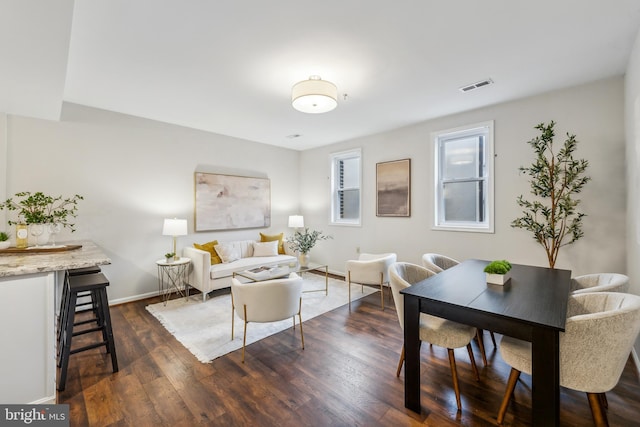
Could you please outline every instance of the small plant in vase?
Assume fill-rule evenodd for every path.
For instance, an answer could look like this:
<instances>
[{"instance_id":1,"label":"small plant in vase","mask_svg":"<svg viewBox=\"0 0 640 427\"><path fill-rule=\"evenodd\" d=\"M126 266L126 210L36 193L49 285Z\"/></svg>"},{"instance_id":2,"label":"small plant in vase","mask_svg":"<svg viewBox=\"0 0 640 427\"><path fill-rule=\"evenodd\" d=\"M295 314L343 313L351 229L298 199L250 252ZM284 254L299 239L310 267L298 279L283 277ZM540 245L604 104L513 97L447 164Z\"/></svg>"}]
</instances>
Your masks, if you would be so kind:
<instances>
[{"instance_id":1,"label":"small plant in vase","mask_svg":"<svg viewBox=\"0 0 640 427\"><path fill-rule=\"evenodd\" d=\"M175 258L175 254L174 252L170 252L165 254L165 259L167 263L169 263L173 262Z\"/></svg>"},{"instance_id":2,"label":"small plant in vase","mask_svg":"<svg viewBox=\"0 0 640 427\"><path fill-rule=\"evenodd\" d=\"M0 233L0 249L6 249L8 248L10 244L9 239L9 234L3 231L1 232Z\"/></svg>"},{"instance_id":3,"label":"small plant in vase","mask_svg":"<svg viewBox=\"0 0 640 427\"><path fill-rule=\"evenodd\" d=\"M503 285L510 280L510 276L509 272L512 267L508 260L497 260L491 262L483 269L486 274L486 279L487 283Z\"/></svg>"},{"instance_id":4,"label":"small plant in vase","mask_svg":"<svg viewBox=\"0 0 640 427\"><path fill-rule=\"evenodd\" d=\"M332 239L333 236L323 235L322 231L310 230L306 227L303 231L296 230L293 236L288 239L290 249L299 254L299 258L301 266L307 266L309 261L309 251L315 246L318 241Z\"/></svg>"}]
</instances>

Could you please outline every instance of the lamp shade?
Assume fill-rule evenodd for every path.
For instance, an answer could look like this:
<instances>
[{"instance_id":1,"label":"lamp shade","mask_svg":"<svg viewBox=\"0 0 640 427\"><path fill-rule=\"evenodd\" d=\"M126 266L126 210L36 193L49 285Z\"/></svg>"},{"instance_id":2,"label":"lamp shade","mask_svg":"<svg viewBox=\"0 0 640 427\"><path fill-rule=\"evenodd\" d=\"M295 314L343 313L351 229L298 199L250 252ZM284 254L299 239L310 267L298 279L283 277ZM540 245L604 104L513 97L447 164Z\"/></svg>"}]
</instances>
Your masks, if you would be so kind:
<instances>
[{"instance_id":1,"label":"lamp shade","mask_svg":"<svg viewBox=\"0 0 640 427\"><path fill-rule=\"evenodd\" d=\"M295 84L292 89L292 105L296 110L307 113L323 113L333 110L337 105L337 88L333 83L323 80L318 76L312 76L307 80L302 81Z\"/></svg>"},{"instance_id":2,"label":"lamp shade","mask_svg":"<svg viewBox=\"0 0 640 427\"><path fill-rule=\"evenodd\" d=\"M302 215L293 215L289 216L288 226L292 228L300 228L304 227L304 220Z\"/></svg>"},{"instance_id":3,"label":"lamp shade","mask_svg":"<svg viewBox=\"0 0 640 427\"><path fill-rule=\"evenodd\" d=\"M165 219L164 222L162 234L170 236L180 236L188 234L187 229L187 219L179 219L175 218L173 219Z\"/></svg>"}]
</instances>

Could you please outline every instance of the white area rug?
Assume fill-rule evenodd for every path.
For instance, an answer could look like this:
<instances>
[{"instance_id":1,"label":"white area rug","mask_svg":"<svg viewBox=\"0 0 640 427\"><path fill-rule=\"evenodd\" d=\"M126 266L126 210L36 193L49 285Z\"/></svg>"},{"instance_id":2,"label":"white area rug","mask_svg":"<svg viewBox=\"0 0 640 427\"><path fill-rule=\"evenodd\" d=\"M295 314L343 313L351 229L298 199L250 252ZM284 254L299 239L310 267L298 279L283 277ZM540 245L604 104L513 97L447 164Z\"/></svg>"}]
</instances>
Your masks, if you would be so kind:
<instances>
[{"instance_id":1,"label":"white area rug","mask_svg":"<svg viewBox=\"0 0 640 427\"><path fill-rule=\"evenodd\" d=\"M208 299L203 304L202 295L198 294L187 299L181 298L168 301L165 307L163 303L149 305L145 308L159 320L164 327L202 362L205 363L242 347L243 322L235 313L235 338L231 341L231 316L232 310L230 293ZM303 322L348 303L348 289L344 281L329 278L329 295L325 296L324 291L303 293L301 314ZM249 323L247 331L247 345L291 327L293 322L290 318L279 322L269 323ZM304 274L303 290L324 289L325 281L324 275ZM352 301L376 292L375 288L365 286L362 294L360 286L352 285Z\"/></svg>"}]
</instances>

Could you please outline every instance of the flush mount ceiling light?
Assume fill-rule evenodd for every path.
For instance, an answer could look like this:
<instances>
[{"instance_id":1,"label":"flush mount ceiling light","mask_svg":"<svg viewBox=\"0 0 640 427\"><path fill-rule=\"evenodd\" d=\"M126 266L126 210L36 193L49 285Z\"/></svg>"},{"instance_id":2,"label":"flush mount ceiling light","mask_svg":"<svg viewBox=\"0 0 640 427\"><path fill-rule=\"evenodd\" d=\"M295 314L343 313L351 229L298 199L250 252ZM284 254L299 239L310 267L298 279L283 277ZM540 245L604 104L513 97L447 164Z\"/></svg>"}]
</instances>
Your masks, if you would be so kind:
<instances>
[{"instance_id":1,"label":"flush mount ceiling light","mask_svg":"<svg viewBox=\"0 0 640 427\"><path fill-rule=\"evenodd\" d=\"M337 88L333 83L322 80L319 76L313 75L307 80L296 83L292 89L292 105L296 110L307 113L323 113L333 110L337 105Z\"/></svg>"}]
</instances>

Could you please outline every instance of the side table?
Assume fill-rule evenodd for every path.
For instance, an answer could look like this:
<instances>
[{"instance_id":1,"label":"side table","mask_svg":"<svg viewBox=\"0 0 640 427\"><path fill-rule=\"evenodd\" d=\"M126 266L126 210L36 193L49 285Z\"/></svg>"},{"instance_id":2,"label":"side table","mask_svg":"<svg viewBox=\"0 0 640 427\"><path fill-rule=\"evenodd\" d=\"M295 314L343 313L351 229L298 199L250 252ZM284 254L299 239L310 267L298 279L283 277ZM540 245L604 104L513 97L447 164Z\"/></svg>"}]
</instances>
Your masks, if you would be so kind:
<instances>
[{"instance_id":1,"label":"side table","mask_svg":"<svg viewBox=\"0 0 640 427\"><path fill-rule=\"evenodd\" d=\"M175 291L182 296L189 297L189 286L187 282L191 258L182 257L181 258L169 263L165 259L157 260L159 293L162 297L165 306L170 296Z\"/></svg>"}]
</instances>

